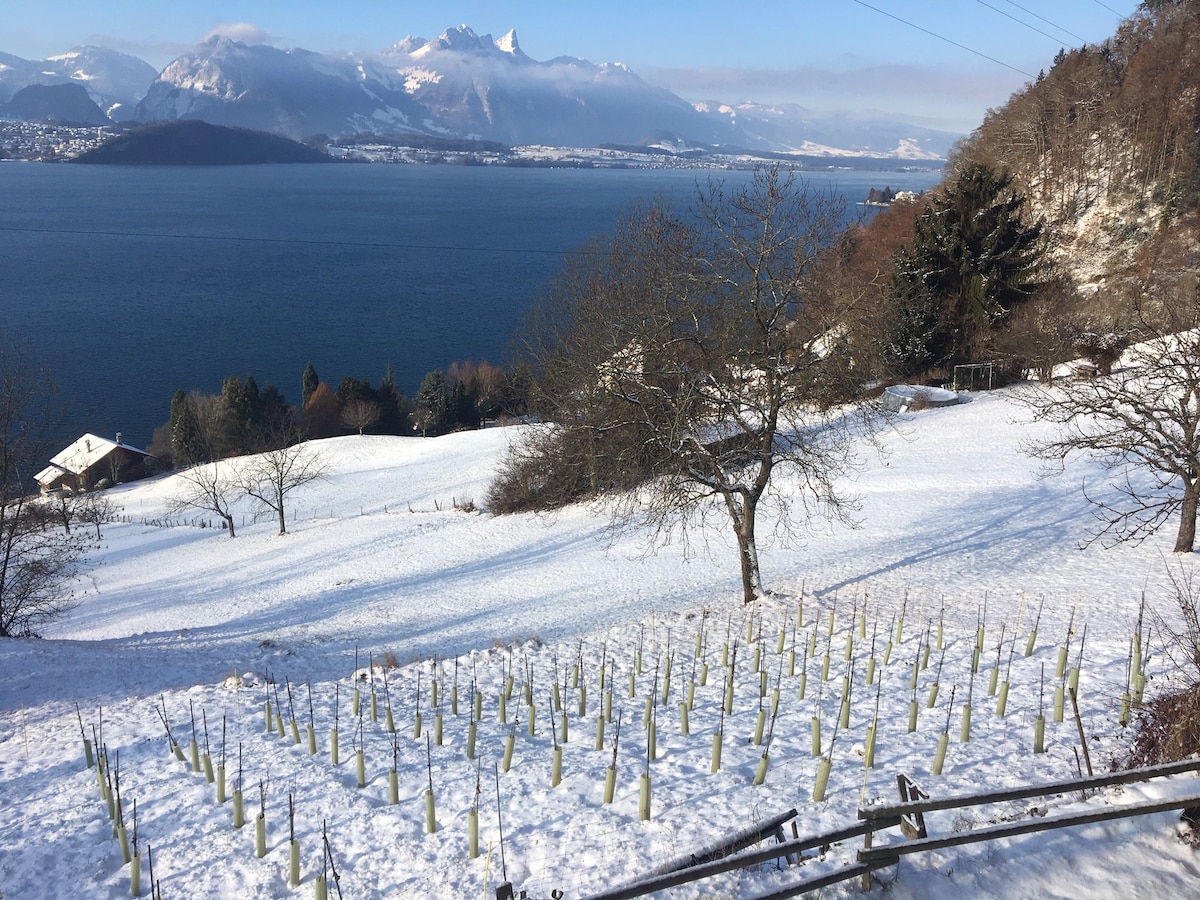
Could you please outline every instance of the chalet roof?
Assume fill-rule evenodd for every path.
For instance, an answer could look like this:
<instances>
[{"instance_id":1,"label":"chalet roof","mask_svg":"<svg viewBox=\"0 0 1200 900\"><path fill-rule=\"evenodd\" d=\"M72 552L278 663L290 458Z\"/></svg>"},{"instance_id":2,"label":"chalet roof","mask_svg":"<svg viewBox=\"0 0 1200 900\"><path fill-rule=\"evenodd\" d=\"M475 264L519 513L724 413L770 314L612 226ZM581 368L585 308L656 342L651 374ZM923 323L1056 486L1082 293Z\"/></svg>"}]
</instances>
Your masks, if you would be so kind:
<instances>
[{"instance_id":1,"label":"chalet roof","mask_svg":"<svg viewBox=\"0 0 1200 900\"><path fill-rule=\"evenodd\" d=\"M93 466L106 458L115 450L120 449L146 457L151 456L147 452L127 444L117 442L88 432L52 458L48 467L37 474L36 479L40 484L48 484L65 474L82 475Z\"/></svg>"}]
</instances>

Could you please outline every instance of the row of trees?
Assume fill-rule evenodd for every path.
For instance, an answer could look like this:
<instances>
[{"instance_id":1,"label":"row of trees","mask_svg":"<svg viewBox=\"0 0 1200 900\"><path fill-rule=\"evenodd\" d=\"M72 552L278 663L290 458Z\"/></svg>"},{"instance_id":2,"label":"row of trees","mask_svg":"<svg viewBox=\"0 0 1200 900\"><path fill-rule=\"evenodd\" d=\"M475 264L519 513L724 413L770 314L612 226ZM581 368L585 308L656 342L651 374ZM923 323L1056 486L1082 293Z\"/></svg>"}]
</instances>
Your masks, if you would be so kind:
<instances>
[{"instance_id":1,"label":"row of trees","mask_svg":"<svg viewBox=\"0 0 1200 900\"><path fill-rule=\"evenodd\" d=\"M349 434L436 435L460 429L480 428L487 420L524 415L527 409L529 376L520 366L509 371L488 362L467 360L427 374L411 401L397 387L390 367L377 387L364 379L345 376L335 390L320 378L311 362L306 367L301 378L301 405L297 411L273 384L260 389L252 375L227 377L219 394L177 391L172 398L169 421L156 430L149 450L165 467L186 468L196 464L275 449L300 435L309 440Z\"/></svg>"}]
</instances>

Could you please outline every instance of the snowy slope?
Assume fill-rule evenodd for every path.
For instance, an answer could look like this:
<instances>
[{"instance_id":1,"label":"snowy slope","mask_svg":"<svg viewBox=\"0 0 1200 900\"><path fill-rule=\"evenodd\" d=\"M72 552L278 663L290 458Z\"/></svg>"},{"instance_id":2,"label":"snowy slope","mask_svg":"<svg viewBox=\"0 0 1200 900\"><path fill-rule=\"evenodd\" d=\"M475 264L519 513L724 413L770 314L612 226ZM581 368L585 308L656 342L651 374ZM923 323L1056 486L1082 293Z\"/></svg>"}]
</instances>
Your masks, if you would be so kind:
<instances>
[{"instance_id":1,"label":"snowy slope","mask_svg":"<svg viewBox=\"0 0 1200 900\"><path fill-rule=\"evenodd\" d=\"M236 540L194 522L166 527L171 478L119 488L112 495L129 521L106 526L76 609L35 641L0 641L0 893L5 897L127 897L130 878L92 770L86 770L75 705L118 762L127 821L136 798L140 846L150 845L164 896L278 897L313 894L324 820L345 897L480 897L506 875L531 897L584 896L710 844L731 830L796 806L801 835L852 824L860 801L895 800L895 775L906 771L934 795L1075 775L1077 737L1071 717L1047 724L1047 753L1030 752L1039 704L1051 720L1058 650L1075 619L1069 659L1075 665L1084 631L1079 700L1094 765L1101 770L1122 757L1131 735L1117 723L1139 597L1170 618L1167 567L1191 564L1169 557L1169 534L1135 547L1078 549L1090 525L1078 478L1102 476L1086 465L1063 478L1042 480L1019 446L1037 430L1001 391L958 406L906 415L884 436L885 454L867 451L854 485L862 500L861 528L823 527L763 548L764 579L778 596L749 615L741 606L733 546L721 528L647 553L650 536L637 530L612 535L602 512L581 506L550 516L491 517L457 507L478 501L514 430L500 429L427 440L351 436L312 445L328 461L328 478L297 494L285 536L248 504ZM1187 896L1198 869L1173 813L961 848L906 860L879 875L895 897ZM253 821L239 832L203 777L173 757L156 710L162 703L186 756L195 710L198 742L219 759L224 718L226 770L232 787L241 746L248 820L258 812L260 778L266 785L267 855L255 856ZM796 870L766 866L669 893L671 897L749 897L854 859L849 843ZM1081 806L1076 796L929 817L937 833ZM751 784L764 748L753 743L761 697L755 654L781 697L765 784ZM651 821L638 821L638 792L649 740L642 716L649 696L658 699ZM551 708L555 682L568 722L561 785L551 786ZM811 723L818 714L833 763L827 796L815 803ZM1092 797L1086 807L1196 789L1194 778L1177 778L1164 787L1133 787ZM737 640L734 713L721 720L722 648ZM288 885L287 794L295 796L302 881ZM614 698L603 751L594 750L603 659ZM1148 650L1151 694L1177 677L1156 639ZM987 681L998 660L1012 684L1006 716L997 717ZM349 704L356 683L363 692L361 729L366 787L357 788L354 754L360 724ZM618 712L622 719L615 801L602 799ZM356 647L360 670L389 653L399 665L369 682L353 680ZM482 856L468 859L467 812L478 801ZM475 762L465 758L474 690L482 697ZM286 735L265 732L264 699L282 702ZM864 769L862 753L879 693L875 768ZM690 714L690 738L682 735L679 704L706 665ZM951 739L943 775L931 775L934 749L948 720ZM853 677L850 725L836 730L844 675ZM978 676L970 677L971 652L981 618L987 628ZM720 722L724 731L722 770L711 774L712 735ZM424 792L433 781L437 831L426 835ZM910 680L926 638L935 644L914 693ZM970 742L958 742L965 697L974 701ZM336 697L341 759L329 760ZM515 745L510 771L496 775L510 733ZM535 734L528 734L525 683L536 703ZM310 691L318 754L306 746ZM498 704L510 674L515 684L501 725ZM397 762L398 804L388 802L392 758ZM919 700L919 728L908 734L909 703ZM825 897L857 894L854 882L826 890ZM866 685L867 660L874 654L881 677ZM440 679L440 704L430 707L430 679ZM1023 652L1035 619L1039 631L1031 657ZM584 715L572 669L581 662ZM384 723L389 700L397 729L393 739ZM443 743L427 738L442 713ZM944 655L935 647L938 621L944 622ZM379 721L369 715L370 690L377 693ZM925 708L940 667L936 706Z\"/></svg>"}]
</instances>

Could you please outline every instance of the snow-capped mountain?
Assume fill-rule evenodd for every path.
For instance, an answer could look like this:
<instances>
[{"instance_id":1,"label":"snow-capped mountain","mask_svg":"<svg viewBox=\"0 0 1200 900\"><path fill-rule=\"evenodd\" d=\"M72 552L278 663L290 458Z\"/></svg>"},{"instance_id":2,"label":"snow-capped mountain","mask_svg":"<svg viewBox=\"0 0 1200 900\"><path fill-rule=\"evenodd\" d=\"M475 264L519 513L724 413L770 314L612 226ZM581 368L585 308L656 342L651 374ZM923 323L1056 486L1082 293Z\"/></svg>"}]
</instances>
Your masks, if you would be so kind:
<instances>
[{"instance_id":1,"label":"snow-capped mountain","mask_svg":"<svg viewBox=\"0 0 1200 900\"><path fill-rule=\"evenodd\" d=\"M137 58L95 47L82 47L46 60L32 61L0 53L0 103L7 103L19 89L35 84L79 83L111 118L153 122L189 118L271 132L297 139L320 135L404 133L564 147L594 147L607 144L681 148L764 151L823 156L865 156L931 160L944 156L958 135L929 131L881 116L873 118L851 115L816 117L798 107L688 102L667 90L650 85L624 64L563 56L537 61L521 50L515 29L496 39L462 24L430 39L410 35L376 54L328 53L245 44L217 35L174 60L160 74Z\"/></svg>"},{"instance_id":2,"label":"snow-capped mountain","mask_svg":"<svg viewBox=\"0 0 1200 900\"><path fill-rule=\"evenodd\" d=\"M29 60L0 52L0 102L8 102L20 90L31 85L81 84L95 103L113 120L127 120L157 74L153 67L139 58L101 47L82 46L44 60Z\"/></svg>"},{"instance_id":3,"label":"snow-capped mountain","mask_svg":"<svg viewBox=\"0 0 1200 900\"><path fill-rule=\"evenodd\" d=\"M376 55L336 55L241 44L224 37L214 38L171 63L152 84L136 114L140 121L195 117L217 123L268 129L298 138L322 132L334 135L363 131L402 131L523 143L591 146L602 143L636 143L655 130L678 131L698 140L716 141L725 136L722 124L713 127L686 102L666 90L649 86L623 64L593 64L583 59L560 57L542 63L521 51L515 30L496 40L464 26L450 29L433 40L409 36Z\"/></svg>"}]
</instances>

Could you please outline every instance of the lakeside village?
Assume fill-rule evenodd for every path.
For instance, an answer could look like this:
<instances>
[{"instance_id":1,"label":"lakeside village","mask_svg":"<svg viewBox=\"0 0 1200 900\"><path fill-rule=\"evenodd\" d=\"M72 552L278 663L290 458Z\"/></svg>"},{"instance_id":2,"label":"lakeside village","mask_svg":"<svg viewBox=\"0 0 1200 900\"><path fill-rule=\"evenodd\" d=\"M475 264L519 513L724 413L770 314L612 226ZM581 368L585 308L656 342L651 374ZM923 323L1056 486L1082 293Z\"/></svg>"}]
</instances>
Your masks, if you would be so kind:
<instances>
[{"instance_id":1,"label":"lakeside village","mask_svg":"<svg viewBox=\"0 0 1200 900\"><path fill-rule=\"evenodd\" d=\"M752 169L767 160L805 170L924 171L940 169L940 161L902 160L867 157L838 157L835 164L825 164L821 156L773 154L765 156L739 152L723 153L708 148L628 147L563 148L538 145L511 146L493 142L455 141L408 136L359 135L321 141L319 148L337 160L346 162L439 165L573 168L707 169L728 170ZM121 125L79 126L40 122L0 120L0 160L59 162L69 160L97 147L126 130ZM887 205L893 196L889 187L881 191L873 190L867 205Z\"/></svg>"}]
</instances>

